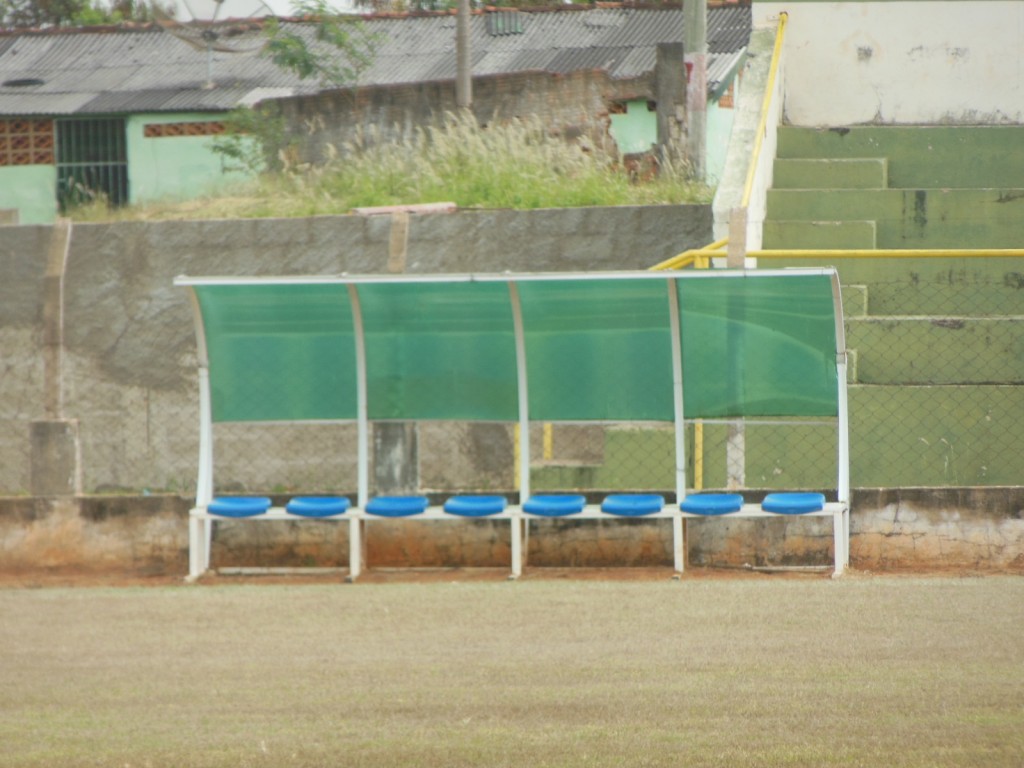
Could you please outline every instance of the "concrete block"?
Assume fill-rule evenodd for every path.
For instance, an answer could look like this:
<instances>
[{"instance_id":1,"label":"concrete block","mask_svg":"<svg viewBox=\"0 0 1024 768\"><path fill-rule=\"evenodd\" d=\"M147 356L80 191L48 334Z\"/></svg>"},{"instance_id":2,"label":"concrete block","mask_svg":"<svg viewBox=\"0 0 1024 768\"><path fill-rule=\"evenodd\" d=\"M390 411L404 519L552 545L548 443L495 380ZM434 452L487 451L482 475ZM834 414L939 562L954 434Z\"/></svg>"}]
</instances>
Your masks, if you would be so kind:
<instances>
[{"instance_id":1,"label":"concrete block","mask_svg":"<svg viewBox=\"0 0 1024 768\"><path fill-rule=\"evenodd\" d=\"M831 159L881 157L888 158L888 185L895 188L984 188L1017 187L1021 185L1020 169L1024 164L1024 125L931 125L897 126L865 125L824 128L808 128L793 126L779 126L777 158L827 158Z\"/></svg>"},{"instance_id":2,"label":"concrete block","mask_svg":"<svg viewBox=\"0 0 1024 768\"><path fill-rule=\"evenodd\" d=\"M814 221L769 219L764 222L763 235L763 248L768 249L797 249L802 250L825 249L876 249L876 225L874 221Z\"/></svg>"},{"instance_id":3,"label":"concrete block","mask_svg":"<svg viewBox=\"0 0 1024 768\"><path fill-rule=\"evenodd\" d=\"M831 256L821 259L762 259L762 265L774 267L811 266L836 266L842 285L867 285L868 310L871 315L887 316L891 315L972 317L977 316L991 317L1000 315L1019 316L1023 305L1024 269L1020 259L999 257L969 258L835 258Z\"/></svg>"},{"instance_id":4,"label":"concrete block","mask_svg":"<svg viewBox=\"0 0 1024 768\"><path fill-rule=\"evenodd\" d=\"M31 474L30 492L35 496L49 497L58 496L72 496L81 492L80 446L77 420L47 420L30 422Z\"/></svg>"},{"instance_id":5,"label":"concrete block","mask_svg":"<svg viewBox=\"0 0 1024 768\"><path fill-rule=\"evenodd\" d=\"M956 386L866 385L856 384L849 388L851 423L851 480L854 487L960 486L1015 485L1024 477L1024 456L1012 431L1007 430L1006 425L1016 423L1024 409L1024 388L1019 386L975 385Z\"/></svg>"},{"instance_id":6,"label":"concrete block","mask_svg":"<svg viewBox=\"0 0 1024 768\"><path fill-rule=\"evenodd\" d=\"M834 159L827 158L799 159L777 159L774 164L773 177L773 187L777 189L882 189L888 186L888 162L885 157Z\"/></svg>"},{"instance_id":7,"label":"concrete block","mask_svg":"<svg viewBox=\"0 0 1024 768\"><path fill-rule=\"evenodd\" d=\"M847 348L858 350L858 381L863 384L922 384L953 385L994 383L1017 384L1024 381L1024 317L975 318L953 317L914 318L897 316L849 317L847 323Z\"/></svg>"},{"instance_id":8,"label":"concrete block","mask_svg":"<svg viewBox=\"0 0 1024 768\"><path fill-rule=\"evenodd\" d=\"M770 220L828 221L871 220L876 222L878 248L1017 248L1024 239L1024 189L1013 188L971 189L929 188L873 190L796 190L774 189L768 191L767 214Z\"/></svg>"}]
</instances>

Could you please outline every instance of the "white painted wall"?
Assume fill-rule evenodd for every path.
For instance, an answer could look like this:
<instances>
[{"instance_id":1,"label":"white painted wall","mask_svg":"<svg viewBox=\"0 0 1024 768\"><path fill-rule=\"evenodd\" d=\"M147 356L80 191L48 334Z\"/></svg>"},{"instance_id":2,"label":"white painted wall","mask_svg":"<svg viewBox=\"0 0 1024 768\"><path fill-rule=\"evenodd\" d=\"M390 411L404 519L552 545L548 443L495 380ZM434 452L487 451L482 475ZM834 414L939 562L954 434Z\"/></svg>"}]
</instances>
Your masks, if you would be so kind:
<instances>
[{"instance_id":1,"label":"white painted wall","mask_svg":"<svg viewBox=\"0 0 1024 768\"><path fill-rule=\"evenodd\" d=\"M789 123L806 126L872 123L886 124L943 123L976 124L1024 123L1024 2L1017 0L848 0L844 2L753 0L754 26L773 25L781 10L789 13L785 43L787 67L785 87L785 116Z\"/></svg>"}]
</instances>

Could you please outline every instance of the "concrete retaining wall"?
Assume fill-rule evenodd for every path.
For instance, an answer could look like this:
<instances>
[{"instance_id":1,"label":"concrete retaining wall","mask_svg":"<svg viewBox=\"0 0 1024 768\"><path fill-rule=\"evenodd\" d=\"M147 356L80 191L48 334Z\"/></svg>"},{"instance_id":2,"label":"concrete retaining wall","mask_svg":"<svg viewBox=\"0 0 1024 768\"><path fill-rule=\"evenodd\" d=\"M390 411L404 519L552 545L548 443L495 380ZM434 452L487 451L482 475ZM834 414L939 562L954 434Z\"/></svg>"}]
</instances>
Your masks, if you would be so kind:
<instances>
[{"instance_id":1,"label":"concrete retaining wall","mask_svg":"<svg viewBox=\"0 0 1024 768\"><path fill-rule=\"evenodd\" d=\"M76 499L0 498L0 574L103 572L137 575L183 575L187 572L187 512L191 500L178 496L97 496ZM1005 571L1024 574L1024 488L974 488L970 489L864 489L854 492L851 545L851 567L864 570L926 570ZM715 520L687 522L689 566L830 565L832 538L830 524L819 520ZM529 545L530 567L605 567L628 566L672 567L670 524L651 521L543 521L532 524ZM437 522L375 521L369 525L368 556L371 567L508 567L510 560L509 527L506 521ZM347 524L328 522L226 522L217 525L211 559L214 567L347 567Z\"/></svg>"},{"instance_id":2,"label":"concrete retaining wall","mask_svg":"<svg viewBox=\"0 0 1024 768\"><path fill-rule=\"evenodd\" d=\"M70 232L59 227L6 227L0 239L0 261L5 279L0 284L0 338L4 346L0 431L0 493L22 494L63 487L49 465L31 464L33 421L67 422L67 428L36 432L65 437L65 445L39 444L37 452L80 455L80 479L75 481L85 493L186 490L194 484L197 449L197 398L194 331L185 291L172 287L175 275L250 275L408 272L412 273L640 269L709 240L712 214L707 206L655 206L533 211L471 211L437 215L331 216L297 220L213 221L76 225Z\"/></svg>"}]
</instances>

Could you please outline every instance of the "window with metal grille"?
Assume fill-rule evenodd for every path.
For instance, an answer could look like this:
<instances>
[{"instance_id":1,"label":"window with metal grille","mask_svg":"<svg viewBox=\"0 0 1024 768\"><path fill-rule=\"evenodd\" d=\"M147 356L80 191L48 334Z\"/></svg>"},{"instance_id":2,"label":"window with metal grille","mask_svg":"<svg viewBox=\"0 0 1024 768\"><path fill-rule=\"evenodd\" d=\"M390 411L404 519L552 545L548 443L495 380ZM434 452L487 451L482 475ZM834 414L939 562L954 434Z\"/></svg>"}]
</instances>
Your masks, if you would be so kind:
<instances>
[{"instance_id":1,"label":"window with metal grille","mask_svg":"<svg viewBox=\"0 0 1024 768\"><path fill-rule=\"evenodd\" d=\"M56 132L57 197L62 212L73 206L103 200L113 207L128 203L128 181L125 133L125 122L123 118L91 118L87 119L63 119L57 121Z\"/></svg>"}]
</instances>

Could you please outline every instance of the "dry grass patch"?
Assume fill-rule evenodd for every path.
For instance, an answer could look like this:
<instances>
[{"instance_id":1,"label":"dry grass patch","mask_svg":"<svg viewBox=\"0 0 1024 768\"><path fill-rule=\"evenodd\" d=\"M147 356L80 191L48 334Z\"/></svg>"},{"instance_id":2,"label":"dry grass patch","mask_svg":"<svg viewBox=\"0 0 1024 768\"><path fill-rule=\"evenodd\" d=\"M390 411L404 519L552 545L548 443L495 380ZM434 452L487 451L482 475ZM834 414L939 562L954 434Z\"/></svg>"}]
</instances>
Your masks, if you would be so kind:
<instances>
[{"instance_id":1,"label":"dry grass patch","mask_svg":"<svg viewBox=\"0 0 1024 768\"><path fill-rule=\"evenodd\" d=\"M1024 636L1020 631L1024 578L943 578L777 579L753 577L728 581L463 583L54 589L0 591L0 708L4 766L233 766L870 766L1019 766L1024 763Z\"/></svg>"}]
</instances>

